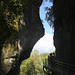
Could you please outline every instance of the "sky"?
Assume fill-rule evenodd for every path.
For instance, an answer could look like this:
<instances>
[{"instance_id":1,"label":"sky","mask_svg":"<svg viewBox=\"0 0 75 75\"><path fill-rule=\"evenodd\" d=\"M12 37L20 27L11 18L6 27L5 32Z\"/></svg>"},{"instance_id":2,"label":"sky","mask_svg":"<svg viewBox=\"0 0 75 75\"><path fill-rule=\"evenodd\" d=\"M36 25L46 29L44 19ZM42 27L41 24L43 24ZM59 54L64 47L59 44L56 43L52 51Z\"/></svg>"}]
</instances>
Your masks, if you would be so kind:
<instances>
[{"instance_id":1,"label":"sky","mask_svg":"<svg viewBox=\"0 0 75 75\"><path fill-rule=\"evenodd\" d=\"M54 45L53 44L53 32L54 32L52 28L50 27L48 23L45 19L45 15L47 11L46 12L44 8L47 7L53 6L51 5L53 4L48 1L46 3L45 0L43 0L43 2L41 6L40 5L39 13L41 20L43 20L42 24L43 24L45 31L45 35L34 45L33 50L38 50L39 52L39 54L44 53L50 53L54 51L55 49Z\"/></svg>"}]
</instances>

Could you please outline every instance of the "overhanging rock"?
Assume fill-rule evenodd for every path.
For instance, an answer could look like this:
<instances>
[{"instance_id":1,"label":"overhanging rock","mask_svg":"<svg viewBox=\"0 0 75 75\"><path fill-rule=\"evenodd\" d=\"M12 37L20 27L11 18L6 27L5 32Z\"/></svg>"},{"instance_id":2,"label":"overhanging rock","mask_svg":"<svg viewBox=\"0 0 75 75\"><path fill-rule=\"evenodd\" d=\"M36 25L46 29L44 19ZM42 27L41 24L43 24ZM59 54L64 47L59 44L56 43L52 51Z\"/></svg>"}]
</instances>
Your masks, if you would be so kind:
<instances>
[{"instance_id":1,"label":"overhanging rock","mask_svg":"<svg viewBox=\"0 0 75 75\"><path fill-rule=\"evenodd\" d=\"M3 63L6 65L6 69L4 70L5 74L6 75L19 75L21 62L25 59L27 59L29 57L33 47L38 40L42 37L43 37L44 33L44 29L41 21L39 15L39 8L42 3L42 0L26 0L29 1L24 7L23 5L23 18L20 18L19 23L19 37L17 43L16 42L17 47L17 51L15 51L16 52L15 55L11 55L10 57L5 57L3 60L3 62L9 61L8 65L6 64L8 63ZM7 45L12 46L10 44ZM14 50L13 52L14 54ZM9 65L9 67L7 66Z\"/></svg>"},{"instance_id":2,"label":"overhanging rock","mask_svg":"<svg viewBox=\"0 0 75 75\"><path fill-rule=\"evenodd\" d=\"M31 52L34 45L44 34L44 29L41 21L39 15L39 8L42 2L42 0L38 1L40 0L32 0L32 2L31 0L29 4L28 2L28 5L24 7L23 8L23 18L20 18L19 25L19 34L18 47L20 58L19 57L20 61L21 61L29 57Z\"/></svg>"}]
</instances>

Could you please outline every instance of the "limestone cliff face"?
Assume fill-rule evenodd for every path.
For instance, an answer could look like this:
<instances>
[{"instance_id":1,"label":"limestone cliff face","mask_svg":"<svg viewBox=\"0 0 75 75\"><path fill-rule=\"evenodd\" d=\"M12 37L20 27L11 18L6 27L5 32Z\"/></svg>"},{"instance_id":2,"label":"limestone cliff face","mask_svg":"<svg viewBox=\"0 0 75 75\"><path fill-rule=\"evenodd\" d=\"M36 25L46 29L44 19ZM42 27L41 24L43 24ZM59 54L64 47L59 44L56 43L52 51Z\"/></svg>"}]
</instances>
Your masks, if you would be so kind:
<instances>
[{"instance_id":1,"label":"limestone cliff face","mask_svg":"<svg viewBox=\"0 0 75 75\"><path fill-rule=\"evenodd\" d=\"M75 14L73 13L75 13L74 9L75 5L75 1L70 0L66 1L68 0L64 1L66 0L58 0L56 1L54 0L54 4L53 9L54 7L53 12L54 10L54 15L55 19L54 24L55 31L54 32L54 42L56 49L56 55L59 60L64 61L68 63L73 64L75 65L74 58L75 60L74 56L75 58L75 53L74 55L75 51L74 49L75 49L74 45L75 45L74 39L75 41L75 24L74 26L75 23L74 18Z\"/></svg>"},{"instance_id":2,"label":"limestone cliff face","mask_svg":"<svg viewBox=\"0 0 75 75\"><path fill-rule=\"evenodd\" d=\"M54 62L55 63L53 67L54 67L54 71L56 74L57 75L74 75L75 73L74 74L75 70L75 49L74 45L75 47L75 41L74 43L75 39L75 24L74 26L75 22L74 18L75 16L75 10L74 12L75 5L75 1L73 0L53 0L54 2L53 6L54 18L54 43L56 50L56 58Z\"/></svg>"},{"instance_id":3,"label":"limestone cliff face","mask_svg":"<svg viewBox=\"0 0 75 75\"><path fill-rule=\"evenodd\" d=\"M26 0L29 2L24 6L23 7L23 18L20 18L19 23L19 37L15 42L14 44L10 44L8 41L5 46L5 44L3 45L4 47L2 49L1 59L2 71L0 70L0 74L2 75L2 74L1 72L5 72L4 73L3 75L19 75L20 69L20 65L23 60L28 58L29 57L33 47L38 40L44 35L44 29L39 16L39 8L42 2L42 0Z\"/></svg>"},{"instance_id":4,"label":"limestone cliff face","mask_svg":"<svg viewBox=\"0 0 75 75\"><path fill-rule=\"evenodd\" d=\"M25 7L23 7L23 17L24 18L20 19L19 30L19 35L18 46L20 53L20 60L23 60L29 57L33 47L36 42L44 35L44 31L43 26L40 19L39 14L39 8L42 2L42 1L39 2L35 0L36 1L32 1Z\"/></svg>"}]
</instances>

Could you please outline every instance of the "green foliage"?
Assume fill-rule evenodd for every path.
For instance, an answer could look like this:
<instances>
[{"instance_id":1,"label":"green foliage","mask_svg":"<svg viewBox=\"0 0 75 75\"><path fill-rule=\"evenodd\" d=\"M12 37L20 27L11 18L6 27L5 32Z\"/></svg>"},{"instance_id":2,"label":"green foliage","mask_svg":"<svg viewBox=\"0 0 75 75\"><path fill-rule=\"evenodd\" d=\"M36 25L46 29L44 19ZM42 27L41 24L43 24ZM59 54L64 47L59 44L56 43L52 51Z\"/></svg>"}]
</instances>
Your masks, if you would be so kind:
<instances>
[{"instance_id":1,"label":"green foliage","mask_svg":"<svg viewBox=\"0 0 75 75\"><path fill-rule=\"evenodd\" d=\"M49 7L45 7L45 11L47 11L45 20L46 20L53 29L54 26L54 15L53 10L53 6ZM53 4L53 0L49 0L51 3ZM46 0L47 2L48 0Z\"/></svg>"},{"instance_id":2,"label":"green foliage","mask_svg":"<svg viewBox=\"0 0 75 75\"><path fill-rule=\"evenodd\" d=\"M53 11L53 7L50 8L46 7L45 10L47 11L45 20L47 20L47 21L51 27L54 27L53 23L54 25L54 18Z\"/></svg>"},{"instance_id":3,"label":"green foliage","mask_svg":"<svg viewBox=\"0 0 75 75\"><path fill-rule=\"evenodd\" d=\"M48 57L48 53L38 54L38 51L36 50L35 49L32 53L31 57L26 60L23 61L20 68L21 72L20 70L20 75L45 75L43 71L43 63L46 57L47 58Z\"/></svg>"},{"instance_id":4,"label":"green foliage","mask_svg":"<svg viewBox=\"0 0 75 75\"><path fill-rule=\"evenodd\" d=\"M5 58L4 58L9 57L12 55L13 56L16 54L16 51L17 51L17 43L16 42L18 38L18 31L20 30L18 29L18 21L20 17L22 17L22 9L24 8L22 7L22 0L0 0L0 60ZM8 65L11 64L9 63L9 60L2 61L2 62L0 61L0 64L2 64L2 65L0 65L1 70L2 68L5 68L4 71L6 70L7 71L10 66ZM7 64L7 61L9 64ZM11 65L12 66L12 65ZM6 68L5 68L6 67Z\"/></svg>"},{"instance_id":5,"label":"green foliage","mask_svg":"<svg viewBox=\"0 0 75 75\"><path fill-rule=\"evenodd\" d=\"M39 55L41 56L40 57L43 63L44 65L45 63L45 59L47 59L49 54L47 53L43 53Z\"/></svg>"},{"instance_id":6,"label":"green foliage","mask_svg":"<svg viewBox=\"0 0 75 75\"><path fill-rule=\"evenodd\" d=\"M24 7L29 3L30 3L31 0L0 0L0 44L2 44L6 42L7 41L11 43L12 42L13 43L18 37L18 30L19 32L18 27L18 22L20 17L22 17L23 9L23 5Z\"/></svg>"},{"instance_id":7,"label":"green foliage","mask_svg":"<svg viewBox=\"0 0 75 75\"><path fill-rule=\"evenodd\" d=\"M20 16L21 17L22 16L22 5L21 3L20 0L2 0L0 1L0 44L4 43L5 42L8 40L8 42L10 41L10 42L13 42L14 40L16 40L18 35L17 34L18 34L18 20L19 19L18 16ZM11 40L11 41L10 40Z\"/></svg>"}]
</instances>

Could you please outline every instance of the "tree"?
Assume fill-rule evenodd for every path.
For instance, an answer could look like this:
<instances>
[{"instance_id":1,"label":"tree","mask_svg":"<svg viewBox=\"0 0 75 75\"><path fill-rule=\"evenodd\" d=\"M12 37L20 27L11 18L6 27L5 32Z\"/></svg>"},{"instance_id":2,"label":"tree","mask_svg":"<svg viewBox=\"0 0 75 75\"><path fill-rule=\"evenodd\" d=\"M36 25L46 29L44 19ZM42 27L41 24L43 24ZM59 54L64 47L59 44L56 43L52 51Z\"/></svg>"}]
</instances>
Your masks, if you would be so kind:
<instances>
[{"instance_id":1,"label":"tree","mask_svg":"<svg viewBox=\"0 0 75 75\"><path fill-rule=\"evenodd\" d=\"M54 25L54 15L53 10L53 6L49 7L45 7L45 11L47 11L45 19L53 29ZM51 2L53 5L53 0L49 0L49 2ZM44 0L47 1L48 1L48 0Z\"/></svg>"},{"instance_id":2,"label":"tree","mask_svg":"<svg viewBox=\"0 0 75 75\"><path fill-rule=\"evenodd\" d=\"M44 54L38 54L38 51L36 50L34 50L31 55L31 57L26 60L23 61L21 67L20 68L21 72L20 70L20 75L44 75L43 68L43 63L46 56L47 58L48 54L42 53Z\"/></svg>"}]
</instances>

